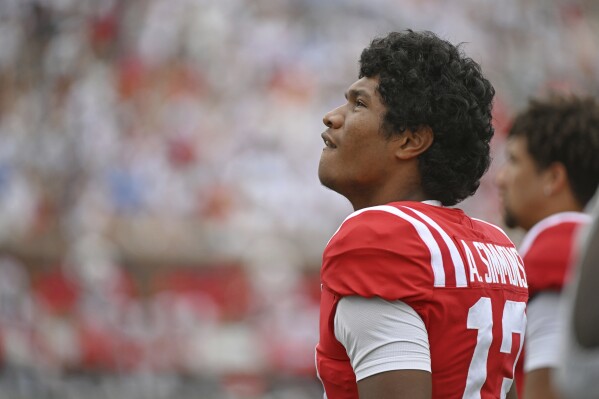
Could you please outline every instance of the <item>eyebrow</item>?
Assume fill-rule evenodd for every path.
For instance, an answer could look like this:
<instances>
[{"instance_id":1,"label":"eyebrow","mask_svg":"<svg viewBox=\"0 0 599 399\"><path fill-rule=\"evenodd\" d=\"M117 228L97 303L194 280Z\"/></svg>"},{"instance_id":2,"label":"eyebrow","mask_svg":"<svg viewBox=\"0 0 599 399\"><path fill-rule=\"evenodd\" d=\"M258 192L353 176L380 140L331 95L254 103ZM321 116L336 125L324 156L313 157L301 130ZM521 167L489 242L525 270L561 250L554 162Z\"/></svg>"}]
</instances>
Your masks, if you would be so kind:
<instances>
[{"instance_id":1,"label":"eyebrow","mask_svg":"<svg viewBox=\"0 0 599 399\"><path fill-rule=\"evenodd\" d=\"M366 91L359 89L350 89L349 91L345 93L345 97L346 99L360 97L366 97L364 98L368 99L371 97L370 96Z\"/></svg>"}]
</instances>

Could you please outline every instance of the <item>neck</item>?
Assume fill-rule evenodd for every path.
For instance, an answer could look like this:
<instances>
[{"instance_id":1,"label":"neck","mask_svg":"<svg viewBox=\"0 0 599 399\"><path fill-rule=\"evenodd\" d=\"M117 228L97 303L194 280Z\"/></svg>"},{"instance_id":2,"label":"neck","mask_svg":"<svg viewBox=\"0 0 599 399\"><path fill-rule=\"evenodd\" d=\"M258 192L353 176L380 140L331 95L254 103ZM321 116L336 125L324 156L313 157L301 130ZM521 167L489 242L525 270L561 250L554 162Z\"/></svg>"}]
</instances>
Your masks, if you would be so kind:
<instances>
[{"instance_id":1,"label":"neck","mask_svg":"<svg viewBox=\"0 0 599 399\"><path fill-rule=\"evenodd\" d=\"M398 192L391 192L387 194L383 192L379 193L379 195L371 197L362 197L349 199L355 211L360 209L402 201L412 201L419 202L431 199L419 188L414 190Z\"/></svg>"},{"instance_id":2,"label":"neck","mask_svg":"<svg viewBox=\"0 0 599 399\"><path fill-rule=\"evenodd\" d=\"M549 199L545 201L544 205L538 208L538 212L534 221L530 225L525 228L527 231L540 221L550 216L558 213L567 212L582 212L584 207L571 195L563 196L557 198Z\"/></svg>"}]
</instances>

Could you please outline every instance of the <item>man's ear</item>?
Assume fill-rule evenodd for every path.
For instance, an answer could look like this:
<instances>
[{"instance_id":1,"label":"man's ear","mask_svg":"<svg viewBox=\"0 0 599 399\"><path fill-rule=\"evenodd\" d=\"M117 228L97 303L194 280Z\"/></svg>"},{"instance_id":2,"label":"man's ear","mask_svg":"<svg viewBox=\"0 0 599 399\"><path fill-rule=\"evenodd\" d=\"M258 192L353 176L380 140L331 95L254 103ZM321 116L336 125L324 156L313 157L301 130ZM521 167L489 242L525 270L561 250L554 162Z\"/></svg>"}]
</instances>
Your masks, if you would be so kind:
<instances>
[{"instance_id":1,"label":"man's ear","mask_svg":"<svg viewBox=\"0 0 599 399\"><path fill-rule=\"evenodd\" d=\"M425 125L419 127L415 130L406 129L402 134L392 140L397 140L396 145L395 156L400 159L405 160L415 158L424 152L432 145L434 138L434 134L431 128Z\"/></svg>"},{"instance_id":2,"label":"man's ear","mask_svg":"<svg viewBox=\"0 0 599 399\"><path fill-rule=\"evenodd\" d=\"M565 166L560 162L554 162L548 166L544 172L544 192L546 196L550 196L559 192L569 187L568 175Z\"/></svg>"}]
</instances>

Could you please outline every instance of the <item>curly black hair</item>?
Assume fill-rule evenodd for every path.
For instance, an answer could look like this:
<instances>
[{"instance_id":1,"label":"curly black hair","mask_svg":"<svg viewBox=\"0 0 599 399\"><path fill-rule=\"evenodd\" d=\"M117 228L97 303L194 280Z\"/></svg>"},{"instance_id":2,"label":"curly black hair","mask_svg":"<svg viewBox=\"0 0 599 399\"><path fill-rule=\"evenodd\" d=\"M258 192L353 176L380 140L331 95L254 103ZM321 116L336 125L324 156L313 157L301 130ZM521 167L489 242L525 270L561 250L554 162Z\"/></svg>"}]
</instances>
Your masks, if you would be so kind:
<instances>
[{"instance_id":1,"label":"curly black hair","mask_svg":"<svg viewBox=\"0 0 599 399\"><path fill-rule=\"evenodd\" d=\"M556 162L562 163L565 167L573 194L578 202L584 207L590 200L599 185L599 103L592 97L552 94L544 100L531 98L527 107L516 116L508 133L508 137L525 137L528 151L535 162L538 169L542 170Z\"/></svg>"},{"instance_id":2,"label":"curly black hair","mask_svg":"<svg viewBox=\"0 0 599 399\"><path fill-rule=\"evenodd\" d=\"M386 37L374 39L361 53L359 77L379 77L378 91L387 109L383 122L383 131L389 136L425 126L432 128L434 138L432 146L418 158L423 191L431 198L441 201L443 205L451 206L474 194L479 186L481 178L490 165L490 142L494 133L491 111L495 91L492 85L482 74L480 66L461 52L460 45L456 46L428 31L418 32L408 30L400 32L391 32Z\"/></svg>"}]
</instances>

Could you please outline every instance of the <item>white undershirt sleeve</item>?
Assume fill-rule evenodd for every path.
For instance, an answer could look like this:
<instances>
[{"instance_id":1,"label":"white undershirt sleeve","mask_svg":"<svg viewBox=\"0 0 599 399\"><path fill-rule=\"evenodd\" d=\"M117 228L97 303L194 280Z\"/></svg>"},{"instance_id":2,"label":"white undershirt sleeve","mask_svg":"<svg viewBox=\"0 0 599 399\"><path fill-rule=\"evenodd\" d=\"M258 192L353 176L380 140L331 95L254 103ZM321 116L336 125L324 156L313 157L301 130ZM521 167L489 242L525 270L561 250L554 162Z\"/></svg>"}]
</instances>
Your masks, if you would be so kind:
<instances>
[{"instance_id":1,"label":"white undershirt sleeve","mask_svg":"<svg viewBox=\"0 0 599 399\"><path fill-rule=\"evenodd\" d=\"M558 316L557 312L560 306L560 294L556 292L544 292L535 296L533 300L529 302L527 309L527 318L528 322L527 326L525 344L524 371L527 372L537 369L544 368L554 368L558 366L560 362L559 346L561 337L561 329L563 325L563 320Z\"/></svg>"},{"instance_id":2,"label":"white undershirt sleeve","mask_svg":"<svg viewBox=\"0 0 599 399\"><path fill-rule=\"evenodd\" d=\"M335 319L335 335L338 341L345 347L358 381L365 378L382 372L394 370L413 369L431 371L430 351L427 332L423 321L415 310L402 301L387 301L380 298L366 298L355 296L341 298L338 304Z\"/></svg>"}]
</instances>

